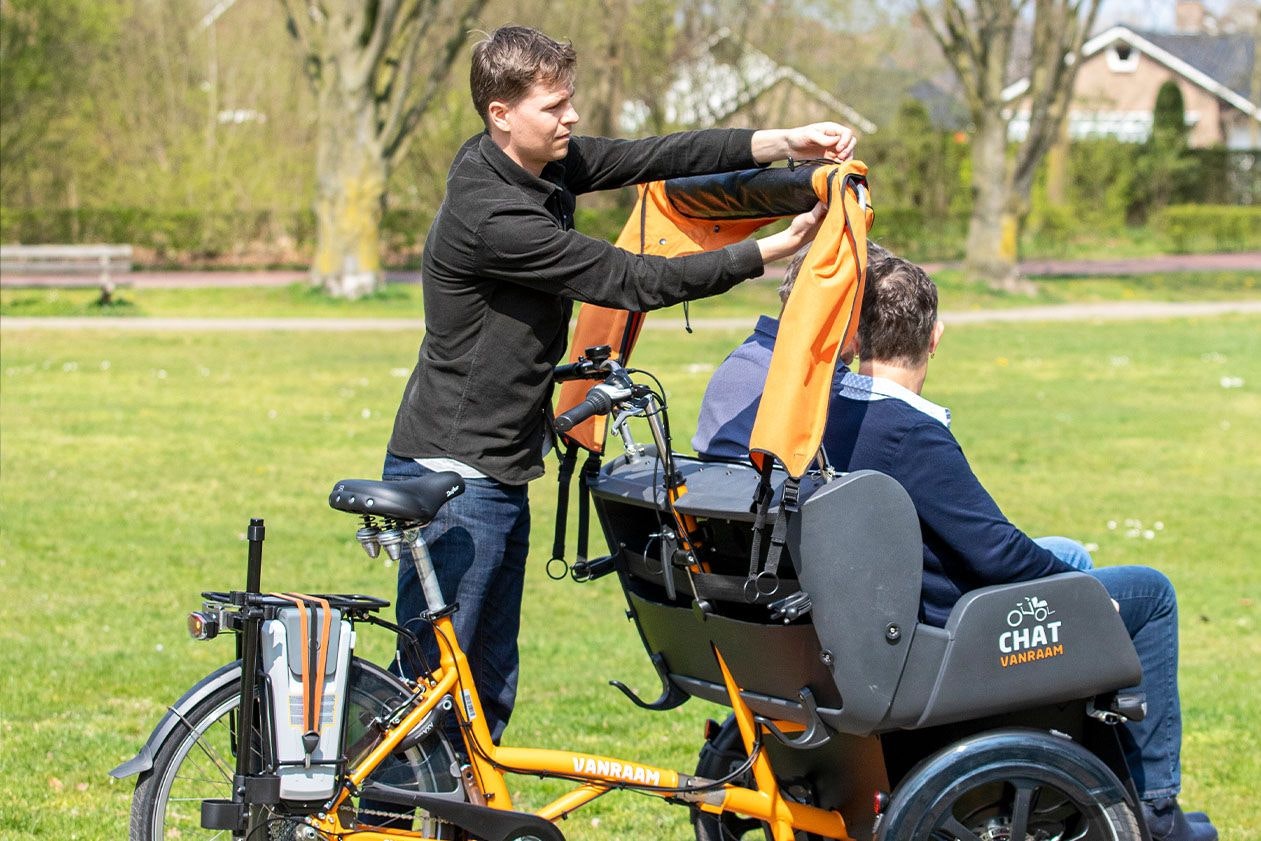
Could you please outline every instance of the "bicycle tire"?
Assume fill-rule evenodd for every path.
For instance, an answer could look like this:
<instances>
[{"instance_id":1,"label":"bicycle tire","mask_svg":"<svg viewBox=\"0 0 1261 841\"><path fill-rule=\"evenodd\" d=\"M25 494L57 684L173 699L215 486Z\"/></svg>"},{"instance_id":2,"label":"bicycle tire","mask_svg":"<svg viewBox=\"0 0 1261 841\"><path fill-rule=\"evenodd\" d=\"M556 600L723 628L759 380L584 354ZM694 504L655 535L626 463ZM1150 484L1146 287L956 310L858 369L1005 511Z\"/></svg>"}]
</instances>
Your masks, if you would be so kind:
<instances>
[{"instance_id":1,"label":"bicycle tire","mask_svg":"<svg viewBox=\"0 0 1261 841\"><path fill-rule=\"evenodd\" d=\"M1135 812L1123 793L1123 786L1103 761L1079 744L1043 731L1013 728L979 735L948 746L920 763L899 784L876 832L876 841L931 841L960 837L1007 838L1009 834L1088 841L1139 841L1142 837ZM1011 826L1017 812L1023 812L1024 833Z\"/></svg>"},{"instance_id":2,"label":"bicycle tire","mask_svg":"<svg viewBox=\"0 0 1261 841\"><path fill-rule=\"evenodd\" d=\"M772 833L769 825L756 819L729 812L714 814L697 810L693 811L691 820L696 841L772 841ZM695 775L708 779L723 778L737 770L747 758L741 735L734 717L729 715L724 721L714 738L704 744L701 750ZM732 782L749 788L755 784L751 769ZM804 841L821 841L817 836L798 831L795 837ZM787 782L780 780L781 787ZM803 802L808 802L809 798L803 798Z\"/></svg>"},{"instance_id":3,"label":"bicycle tire","mask_svg":"<svg viewBox=\"0 0 1261 841\"><path fill-rule=\"evenodd\" d=\"M173 730L155 752L153 766L139 776L132 799L129 841L162 841L169 837L189 839L225 837L222 831L203 829L200 824L201 799L230 799L235 757L231 745L231 719L239 707L240 681L234 681L213 692L183 716L182 723ZM400 756L396 754L374 772L372 779L429 792L464 792L453 772L453 755L439 728ZM370 738L366 728L375 717L395 708L411 694L396 677L369 662L354 657L350 668L347 743L350 747ZM250 841L288 839L299 820L281 804L263 815L269 829L254 834ZM452 835L449 826L438 828L428 818L421 820L436 838Z\"/></svg>"}]
</instances>

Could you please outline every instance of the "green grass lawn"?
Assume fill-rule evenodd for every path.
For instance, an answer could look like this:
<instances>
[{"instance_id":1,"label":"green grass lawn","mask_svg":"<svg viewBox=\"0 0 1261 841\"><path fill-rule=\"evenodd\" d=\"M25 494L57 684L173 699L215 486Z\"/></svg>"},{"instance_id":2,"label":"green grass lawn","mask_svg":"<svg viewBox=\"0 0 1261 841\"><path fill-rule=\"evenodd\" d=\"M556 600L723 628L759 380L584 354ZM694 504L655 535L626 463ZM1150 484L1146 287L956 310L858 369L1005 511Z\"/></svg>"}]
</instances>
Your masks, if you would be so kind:
<instances>
[{"instance_id":1,"label":"green grass lawn","mask_svg":"<svg viewBox=\"0 0 1261 841\"><path fill-rule=\"evenodd\" d=\"M377 474L404 378L415 357L417 336L406 333L279 334L4 331L0 359L0 772L33 777L0 805L0 838L112 839L123 837L131 785L110 781L106 771L138 749L166 706L196 679L231 656L231 642L194 643L184 633L184 615L199 605L199 590L240 586L245 558L244 528L252 515L268 520L264 587L391 594L394 570L363 555L353 540L354 521L327 508L326 495L335 479ZM1163 569L1178 586L1181 605L1185 804L1211 810L1225 841L1261 838L1255 791L1261 775L1261 615L1261 534L1261 317L1226 317L1112 324L959 325L950 329L930 373L926 396L953 408L956 431L980 476L1011 518L1032 533L1065 533L1097 545L1098 564L1143 563ZM522 635L522 692L507 742L615 754L690 771L705 719L722 711L696 701L663 715L636 710L605 682L613 677L652 693L655 680L614 581L552 583L542 572L551 542L555 470L532 486L535 528ZM646 332L636 362L660 375L669 393L678 448L685 449L709 372L745 331ZM562 826L573 839L688 838L687 811L623 793L598 800ZM533 780L516 780L519 806L540 805L558 788ZM390 642L365 631L359 652L380 659Z\"/></svg>"},{"instance_id":2,"label":"green grass lawn","mask_svg":"<svg viewBox=\"0 0 1261 841\"><path fill-rule=\"evenodd\" d=\"M422 317L422 299L419 285L393 284L380 293L354 303L333 299L301 283L285 287L230 289L127 289L119 292L117 304L103 308L96 303L98 292L88 289L0 289L0 316L208 317L356 317ZM943 269L935 274L945 309L956 311L1008 307L1143 300L1174 301L1232 300L1261 297L1261 277L1255 272L1190 272L1119 277L1035 278L1035 295L1003 293L971 280L959 269ZM693 318L729 318L779 310L776 289L783 267L770 267L766 279L745 283L718 297L691 304ZM682 313L677 306L664 314Z\"/></svg>"}]
</instances>

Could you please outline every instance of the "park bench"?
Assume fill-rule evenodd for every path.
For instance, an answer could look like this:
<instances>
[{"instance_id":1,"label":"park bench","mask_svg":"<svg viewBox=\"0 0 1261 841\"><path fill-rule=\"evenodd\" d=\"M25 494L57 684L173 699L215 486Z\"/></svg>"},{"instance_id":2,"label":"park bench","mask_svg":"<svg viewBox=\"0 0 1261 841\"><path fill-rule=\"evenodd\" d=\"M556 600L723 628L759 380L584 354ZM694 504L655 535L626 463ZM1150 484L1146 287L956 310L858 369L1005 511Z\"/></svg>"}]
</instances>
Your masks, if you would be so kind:
<instances>
[{"instance_id":1,"label":"park bench","mask_svg":"<svg viewBox=\"0 0 1261 841\"><path fill-rule=\"evenodd\" d=\"M4 275L5 285L29 286L100 286L100 304L110 304L117 285L129 282L124 278L120 280L117 276L128 274L132 268L132 247L128 245L89 244L85 245L0 245L0 275Z\"/></svg>"}]
</instances>

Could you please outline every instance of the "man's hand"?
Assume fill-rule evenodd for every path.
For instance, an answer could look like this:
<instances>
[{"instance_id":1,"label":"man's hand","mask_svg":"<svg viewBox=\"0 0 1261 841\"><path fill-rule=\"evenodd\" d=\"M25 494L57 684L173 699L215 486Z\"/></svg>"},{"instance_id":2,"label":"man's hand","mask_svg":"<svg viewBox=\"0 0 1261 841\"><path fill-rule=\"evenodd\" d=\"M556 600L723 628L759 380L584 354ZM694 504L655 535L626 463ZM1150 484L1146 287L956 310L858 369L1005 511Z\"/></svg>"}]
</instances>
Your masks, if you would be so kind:
<instances>
[{"instance_id":1,"label":"man's hand","mask_svg":"<svg viewBox=\"0 0 1261 841\"><path fill-rule=\"evenodd\" d=\"M764 264L789 256L794 253L802 246L813 241L826 214L826 206L819 201L811 211L796 216L786 230L757 240Z\"/></svg>"},{"instance_id":2,"label":"man's hand","mask_svg":"<svg viewBox=\"0 0 1261 841\"><path fill-rule=\"evenodd\" d=\"M834 162L842 162L851 158L856 144L856 138L852 130L835 122L822 122L791 129L762 130L755 132L752 138L752 150L754 159L759 163L766 163L791 157L804 159L819 158Z\"/></svg>"}]
</instances>

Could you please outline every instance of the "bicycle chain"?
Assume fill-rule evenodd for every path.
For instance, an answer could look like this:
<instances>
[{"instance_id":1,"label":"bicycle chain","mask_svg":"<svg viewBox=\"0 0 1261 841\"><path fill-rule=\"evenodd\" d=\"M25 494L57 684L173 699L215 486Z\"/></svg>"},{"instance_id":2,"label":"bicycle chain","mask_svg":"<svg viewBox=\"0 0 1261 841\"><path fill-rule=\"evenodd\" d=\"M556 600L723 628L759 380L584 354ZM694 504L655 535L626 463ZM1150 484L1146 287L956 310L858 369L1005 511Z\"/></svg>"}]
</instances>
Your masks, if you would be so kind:
<instances>
[{"instance_id":1,"label":"bicycle chain","mask_svg":"<svg viewBox=\"0 0 1261 841\"><path fill-rule=\"evenodd\" d=\"M398 819L411 820L416 818L415 812L397 813L377 809L357 808L355 811L357 816L362 815L392 819ZM427 817L427 819L444 825L454 825L449 822L441 819L428 813L424 813Z\"/></svg>"}]
</instances>

